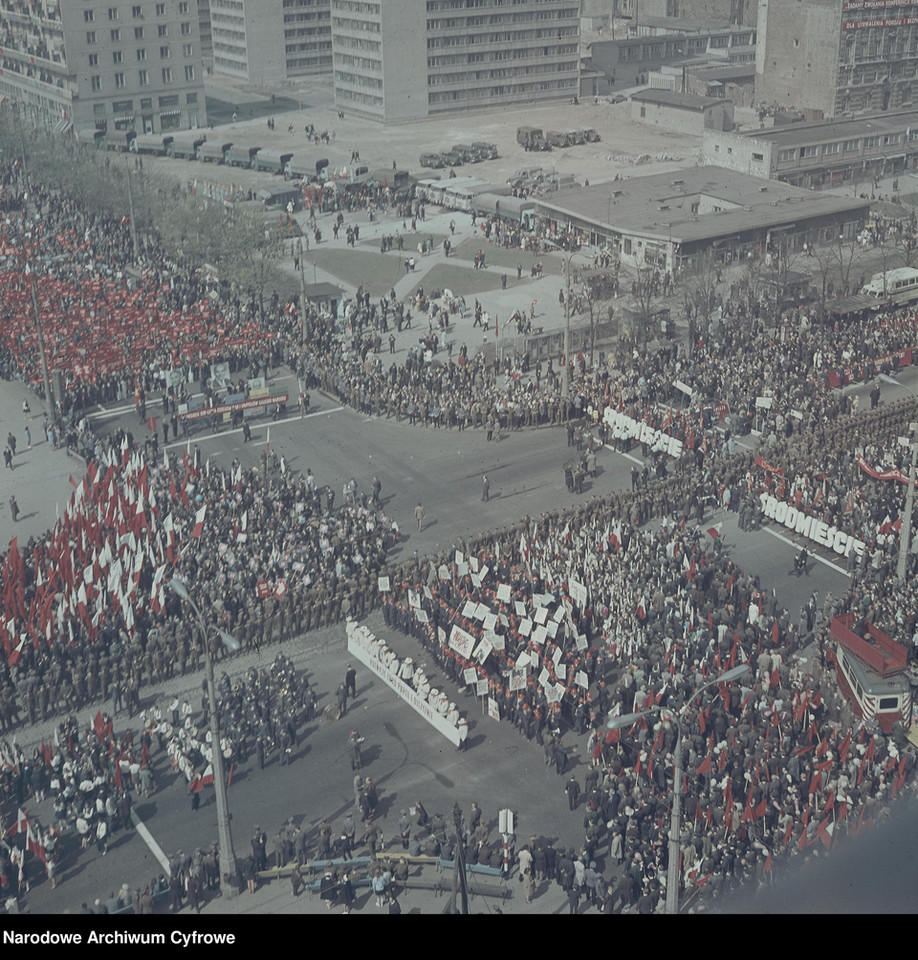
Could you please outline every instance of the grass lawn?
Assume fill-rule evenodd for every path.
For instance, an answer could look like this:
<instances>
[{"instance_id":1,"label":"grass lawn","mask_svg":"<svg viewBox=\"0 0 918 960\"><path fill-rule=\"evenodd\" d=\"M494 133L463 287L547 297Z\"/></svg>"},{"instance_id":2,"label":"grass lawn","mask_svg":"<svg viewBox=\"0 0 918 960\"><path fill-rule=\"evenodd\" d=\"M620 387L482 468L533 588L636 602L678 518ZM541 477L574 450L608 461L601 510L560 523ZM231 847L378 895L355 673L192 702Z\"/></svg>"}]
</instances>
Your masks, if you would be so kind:
<instances>
[{"instance_id":1,"label":"grass lawn","mask_svg":"<svg viewBox=\"0 0 918 960\"><path fill-rule=\"evenodd\" d=\"M500 276L494 274L444 262L436 265L412 288L411 294L414 294L419 286L423 286L426 291L449 289L457 296L468 296L500 288Z\"/></svg>"},{"instance_id":2,"label":"grass lawn","mask_svg":"<svg viewBox=\"0 0 918 960\"><path fill-rule=\"evenodd\" d=\"M314 244L304 258L307 263L312 263L333 275L344 283L356 288L361 285L373 296L379 296L388 292L395 283L405 272L403 257L337 247L316 248ZM308 279L309 271L307 266L306 274Z\"/></svg>"},{"instance_id":3,"label":"grass lawn","mask_svg":"<svg viewBox=\"0 0 918 960\"><path fill-rule=\"evenodd\" d=\"M560 275L562 258L555 254L538 255L529 251L523 251L517 248L507 248L490 243L482 236L480 241L472 239L463 242L451 250L450 258L472 261L479 250L484 251L487 265L511 268L514 272L518 264L523 265L523 277L528 277L532 266L541 261L543 265L543 274L551 274Z\"/></svg>"}]
</instances>

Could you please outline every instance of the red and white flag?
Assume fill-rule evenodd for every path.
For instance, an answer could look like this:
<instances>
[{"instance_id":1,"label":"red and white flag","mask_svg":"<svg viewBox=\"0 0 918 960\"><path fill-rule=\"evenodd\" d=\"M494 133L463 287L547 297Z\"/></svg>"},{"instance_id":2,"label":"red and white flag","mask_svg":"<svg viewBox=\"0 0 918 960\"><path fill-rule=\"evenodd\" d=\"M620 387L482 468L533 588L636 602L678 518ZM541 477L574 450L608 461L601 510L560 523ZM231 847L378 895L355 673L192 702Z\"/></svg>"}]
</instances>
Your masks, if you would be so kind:
<instances>
[{"instance_id":1,"label":"red and white flag","mask_svg":"<svg viewBox=\"0 0 918 960\"><path fill-rule=\"evenodd\" d=\"M195 525L192 532L192 537L198 538L203 534L204 523L206 512L206 504L195 514Z\"/></svg>"}]
</instances>

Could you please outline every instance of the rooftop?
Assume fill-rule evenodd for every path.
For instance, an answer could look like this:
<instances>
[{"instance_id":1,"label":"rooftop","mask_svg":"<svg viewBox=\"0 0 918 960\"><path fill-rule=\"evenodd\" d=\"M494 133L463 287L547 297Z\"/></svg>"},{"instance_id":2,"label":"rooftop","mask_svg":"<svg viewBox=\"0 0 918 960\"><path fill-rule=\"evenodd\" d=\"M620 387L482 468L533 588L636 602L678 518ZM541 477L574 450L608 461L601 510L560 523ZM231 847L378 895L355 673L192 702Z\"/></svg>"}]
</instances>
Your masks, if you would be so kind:
<instances>
[{"instance_id":1,"label":"rooftop","mask_svg":"<svg viewBox=\"0 0 918 960\"><path fill-rule=\"evenodd\" d=\"M688 243L747 233L753 229L786 227L796 221L848 213L855 219L865 214L871 202L801 189L781 182L760 178L714 166L701 166L674 172L591 185L553 198L538 200L539 208L568 218L572 217L633 234ZM692 206L703 201L702 206L711 212L693 213Z\"/></svg>"},{"instance_id":2,"label":"rooftop","mask_svg":"<svg viewBox=\"0 0 918 960\"><path fill-rule=\"evenodd\" d=\"M861 136L900 132L910 127L918 131L918 109L888 113L870 114L852 118L784 124L768 128L745 131L742 135L753 139L771 142L780 147L787 147L818 142L851 139Z\"/></svg>"},{"instance_id":3,"label":"rooftop","mask_svg":"<svg viewBox=\"0 0 918 960\"><path fill-rule=\"evenodd\" d=\"M650 88L632 94L630 99L642 102L648 102L690 110L702 111L707 108L719 105L724 105L725 99L684 93L676 91L672 91L662 88Z\"/></svg>"}]
</instances>

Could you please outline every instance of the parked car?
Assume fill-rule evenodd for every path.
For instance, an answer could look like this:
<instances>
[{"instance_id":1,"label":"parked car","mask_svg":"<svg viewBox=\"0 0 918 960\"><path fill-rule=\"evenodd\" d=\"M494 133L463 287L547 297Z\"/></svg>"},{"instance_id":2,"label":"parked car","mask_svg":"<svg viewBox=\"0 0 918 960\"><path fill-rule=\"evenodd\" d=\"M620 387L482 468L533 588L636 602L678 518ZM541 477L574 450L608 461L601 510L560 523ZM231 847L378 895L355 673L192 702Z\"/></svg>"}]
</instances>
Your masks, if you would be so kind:
<instances>
[{"instance_id":1,"label":"parked car","mask_svg":"<svg viewBox=\"0 0 918 960\"><path fill-rule=\"evenodd\" d=\"M419 162L422 167L433 168L441 168L445 166L445 162L443 156L437 153L425 153L420 156Z\"/></svg>"}]
</instances>

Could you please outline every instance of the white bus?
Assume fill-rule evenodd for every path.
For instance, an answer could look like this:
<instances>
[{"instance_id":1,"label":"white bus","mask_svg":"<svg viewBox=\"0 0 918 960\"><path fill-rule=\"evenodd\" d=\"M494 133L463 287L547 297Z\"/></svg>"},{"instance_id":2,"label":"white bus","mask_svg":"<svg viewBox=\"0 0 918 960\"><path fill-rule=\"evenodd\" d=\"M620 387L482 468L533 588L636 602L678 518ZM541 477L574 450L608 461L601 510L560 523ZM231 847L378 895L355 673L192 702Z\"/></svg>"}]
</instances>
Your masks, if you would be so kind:
<instances>
[{"instance_id":1,"label":"white bus","mask_svg":"<svg viewBox=\"0 0 918 960\"><path fill-rule=\"evenodd\" d=\"M907 267L902 267L875 274L862 289L861 293L884 302L889 302L897 305L910 303L918 299L918 269Z\"/></svg>"}]
</instances>

